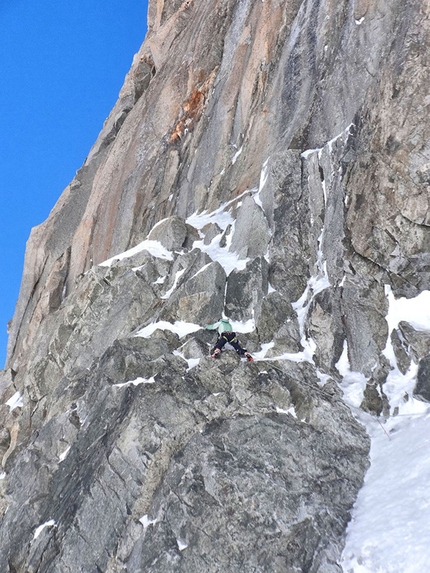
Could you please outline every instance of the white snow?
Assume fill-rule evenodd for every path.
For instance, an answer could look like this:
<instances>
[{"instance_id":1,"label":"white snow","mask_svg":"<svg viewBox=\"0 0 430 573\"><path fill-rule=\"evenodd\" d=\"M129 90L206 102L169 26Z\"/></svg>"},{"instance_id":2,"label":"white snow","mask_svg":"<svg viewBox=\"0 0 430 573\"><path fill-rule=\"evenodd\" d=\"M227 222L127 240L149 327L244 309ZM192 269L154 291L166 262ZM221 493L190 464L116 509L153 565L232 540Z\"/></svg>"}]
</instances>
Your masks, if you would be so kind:
<instances>
[{"instance_id":1,"label":"white snow","mask_svg":"<svg viewBox=\"0 0 430 573\"><path fill-rule=\"evenodd\" d=\"M112 385L115 387L122 387L126 386L131 385L137 386L143 384L154 384L155 382L154 378L152 377L148 379L139 377L137 379L125 382L126 383L120 383Z\"/></svg>"},{"instance_id":2,"label":"white snow","mask_svg":"<svg viewBox=\"0 0 430 573\"><path fill-rule=\"evenodd\" d=\"M66 448L66 449L63 453L59 455L59 461L61 462L65 460L70 451L71 447L70 446Z\"/></svg>"},{"instance_id":3,"label":"white snow","mask_svg":"<svg viewBox=\"0 0 430 573\"><path fill-rule=\"evenodd\" d=\"M188 365L187 372L198 365L200 361L200 358L191 358L187 359L179 350L174 350L173 354L180 357L185 361L186 361Z\"/></svg>"},{"instance_id":4,"label":"white snow","mask_svg":"<svg viewBox=\"0 0 430 573\"><path fill-rule=\"evenodd\" d=\"M397 328L399 321L406 321L418 330L430 331L430 291L425 291L413 299L396 299L387 285L386 292L389 304L389 310L386 318L389 331L384 353L390 361L392 369L384 386L384 391L389 400L392 413L397 406L399 414L386 420L368 415L354 407L360 402L365 381L362 375L350 371L345 348L337 367L344 377L342 385L346 399L356 416L364 423L371 438L370 467L353 509L341 562L344 573L425 573L429 570L430 552L430 405L414 398L412 392L416 379L416 365L412 364L410 370L404 376L398 369L390 338L392 330Z\"/></svg>"},{"instance_id":5,"label":"white snow","mask_svg":"<svg viewBox=\"0 0 430 573\"><path fill-rule=\"evenodd\" d=\"M242 322L229 319L233 329L236 333L250 333L254 331L255 329L255 322L254 317L250 319Z\"/></svg>"},{"instance_id":6,"label":"white snow","mask_svg":"<svg viewBox=\"0 0 430 573\"><path fill-rule=\"evenodd\" d=\"M343 379L340 385L342 389L345 402L349 405L355 408L358 408L362 402L364 397L364 391L366 387L367 380L363 373L351 371L348 356L348 347L346 339L344 342L342 355L339 360L335 365Z\"/></svg>"},{"instance_id":7,"label":"white snow","mask_svg":"<svg viewBox=\"0 0 430 573\"><path fill-rule=\"evenodd\" d=\"M55 520L52 519L37 527L34 533L33 540L36 540L44 529L47 527L54 527L57 525L56 524Z\"/></svg>"},{"instance_id":8,"label":"white snow","mask_svg":"<svg viewBox=\"0 0 430 573\"><path fill-rule=\"evenodd\" d=\"M279 407L276 407L276 412L280 414L288 414L294 417L295 418L297 418L297 414L296 414L294 406L292 406L287 410L283 409Z\"/></svg>"},{"instance_id":9,"label":"white snow","mask_svg":"<svg viewBox=\"0 0 430 573\"><path fill-rule=\"evenodd\" d=\"M6 474L7 473L3 472L1 473L0 474L0 480L4 480L6 478Z\"/></svg>"},{"instance_id":10,"label":"white snow","mask_svg":"<svg viewBox=\"0 0 430 573\"><path fill-rule=\"evenodd\" d=\"M149 519L147 514L144 514L139 520L139 521L143 526L145 531L149 526L154 524L157 523L157 519L151 520Z\"/></svg>"},{"instance_id":11,"label":"white snow","mask_svg":"<svg viewBox=\"0 0 430 573\"><path fill-rule=\"evenodd\" d=\"M179 550L182 551L188 547L188 544L185 543L178 539L177 538L177 542Z\"/></svg>"},{"instance_id":12,"label":"white snow","mask_svg":"<svg viewBox=\"0 0 430 573\"><path fill-rule=\"evenodd\" d=\"M201 328L199 325L193 323L189 323L181 321L177 321L173 324L166 321L160 321L152 323L145 327L140 330L135 336L146 338L149 338L157 329L164 330L168 330L178 335L180 338L187 335L197 331Z\"/></svg>"},{"instance_id":13,"label":"white snow","mask_svg":"<svg viewBox=\"0 0 430 573\"><path fill-rule=\"evenodd\" d=\"M355 23L358 27L359 26L364 22L365 18L364 16L359 19L360 20L355 19Z\"/></svg>"},{"instance_id":14,"label":"white snow","mask_svg":"<svg viewBox=\"0 0 430 573\"><path fill-rule=\"evenodd\" d=\"M23 407L23 400L21 395L19 391L17 391L6 403L7 406L9 406L11 412L18 407Z\"/></svg>"},{"instance_id":15,"label":"white snow","mask_svg":"<svg viewBox=\"0 0 430 573\"><path fill-rule=\"evenodd\" d=\"M232 159L232 164L234 165L236 162L238 158L241 154L243 150L243 145L236 153Z\"/></svg>"},{"instance_id":16,"label":"white snow","mask_svg":"<svg viewBox=\"0 0 430 573\"><path fill-rule=\"evenodd\" d=\"M247 189L238 196L227 202L222 204L219 208L212 212L203 211L200 215L196 212L186 219L186 222L197 229L200 230L206 225L210 223L216 224L223 230L225 230L229 224L233 224L234 220L228 209L231 205L242 197L251 193L251 190Z\"/></svg>"},{"instance_id":17,"label":"white snow","mask_svg":"<svg viewBox=\"0 0 430 573\"><path fill-rule=\"evenodd\" d=\"M268 343L264 343L261 345L261 349L259 352L253 353L253 357L255 361L264 360L269 350L274 347L275 343L272 341Z\"/></svg>"},{"instance_id":18,"label":"white snow","mask_svg":"<svg viewBox=\"0 0 430 573\"><path fill-rule=\"evenodd\" d=\"M186 270L185 268L176 272L174 281L172 286L161 298L165 300L169 298L176 288L179 280Z\"/></svg>"},{"instance_id":19,"label":"white snow","mask_svg":"<svg viewBox=\"0 0 430 573\"><path fill-rule=\"evenodd\" d=\"M324 258L322 247L324 232L324 226L318 238L318 247L317 260L315 265L314 274L308 280L307 285L301 297L296 301L292 303L292 307L296 312L298 319L301 337L301 343L306 361L314 364L313 357L316 347L315 343L307 334L305 330L305 324L308 311L312 302L316 295L331 286L329 281L326 262Z\"/></svg>"},{"instance_id":20,"label":"white snow","mask_svg":"<svg viewBox=\"0 0 430 573\"><path fill-rule=\"evenodd\" d=\"M318 379L318 385L321 387L323 387L328 381L332 379L332 377L331 376L317 370L316 372Z\"/></svg>"},{"instance_id":21,"label":"white snow","mask_svg":"<svg viewBox=\"0 0 430 573\"><path fill-rule=\"evenodd\" d=\"M161 258L167 260L173 260L173 254L169 251L158 241L146 239L142 242L136 246L122 253L118 254L103 262L98 265L110 267L114 261L120 260L131 257L145 250L149 252L153 256L157 258Z\"/></svg>"},{"instance_id":22,"label":"white snow","mask_svg":"<svg viewBox=\"0 0 430 573\"><path fill-rule=\"evenodd\" d=\"M353 518L348 528L346 543L342 558L342 565L344 573L425 573L429 570L430 554L430 414L418 418L410 417L392 418L382 427L368 416L366 427L372 439L370 459L371 464L353 511Z\"/></svg>"}]
</instances>

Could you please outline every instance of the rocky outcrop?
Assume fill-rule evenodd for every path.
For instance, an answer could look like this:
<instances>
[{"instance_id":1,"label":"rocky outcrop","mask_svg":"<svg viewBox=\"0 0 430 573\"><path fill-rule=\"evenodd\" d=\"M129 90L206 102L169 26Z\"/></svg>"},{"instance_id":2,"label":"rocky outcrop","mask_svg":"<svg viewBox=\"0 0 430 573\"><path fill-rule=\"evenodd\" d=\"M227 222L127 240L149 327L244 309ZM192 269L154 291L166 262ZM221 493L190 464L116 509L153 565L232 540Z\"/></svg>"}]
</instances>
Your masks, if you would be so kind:
<instances>
[{"instance_id":1,"label":"rocky outcrop","mask_svg":"<svg viewBox=\"0 0 430 573\"><path fill-rule=\"evenodd\" d=\"M7 368L1 375L0 570L10 573L181 571L278 571L341 572L339 561L350 511L365 474L369 444L363 429L344 404L338 385L341 358L367 381L359 401L366 412L389 415L393 410L383 386L393 366L404 372L420 362L416 394L428 400L428 337L404 321L389 332L387 287L395 298L416 296L429 285L429 244L427 83L428 7L420 2L344 0L334 3L305 0L179 1L150 0L148 34L127 77L119 99L81 170L60 198L46 222L32 231L28 245L21 291L11 329ZM227 350L217 362L206 357L215 337L201 327L225 313L232 319L241 343L257 357L252 365Z\"/></svg>"}]
</instances>

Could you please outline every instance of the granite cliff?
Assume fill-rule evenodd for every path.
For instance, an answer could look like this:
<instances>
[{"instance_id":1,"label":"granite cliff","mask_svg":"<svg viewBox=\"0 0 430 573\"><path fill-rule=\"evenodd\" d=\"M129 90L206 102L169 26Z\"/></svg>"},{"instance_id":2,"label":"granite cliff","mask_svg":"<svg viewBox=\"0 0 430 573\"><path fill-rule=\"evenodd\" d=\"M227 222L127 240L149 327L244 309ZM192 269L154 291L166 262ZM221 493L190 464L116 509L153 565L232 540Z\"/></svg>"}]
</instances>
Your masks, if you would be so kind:
<instances>
[{"instance_id":1,"label":"granite cliff","mask_svg":"<svg viewBox=\"0 0 430 573\"><path fill-rule=\"evenodd\" d=\"M383 0L149 0L148 35L136 56L117 102L81 169L61 196L46 222L33 230L28 241L22 287L10 331L7 365L1 376L0 570L8 573L269 572L338 573L349 515L368 466L369 438L344 399L339 361L364 377L363 391L356 406L375 416L395 414L398 406L384 383L394 366L404 372L416 364L420 396L427 397L430 336L403 322L391 331L386 319L389 297L415 297L429 286L430 164L428 105L429 6L425 1ZM223 315L231 317L241 340L257 359L250 365L229 351L217 362L207 356L214 336L201 327Z\"/></svg>"}]
</instances>

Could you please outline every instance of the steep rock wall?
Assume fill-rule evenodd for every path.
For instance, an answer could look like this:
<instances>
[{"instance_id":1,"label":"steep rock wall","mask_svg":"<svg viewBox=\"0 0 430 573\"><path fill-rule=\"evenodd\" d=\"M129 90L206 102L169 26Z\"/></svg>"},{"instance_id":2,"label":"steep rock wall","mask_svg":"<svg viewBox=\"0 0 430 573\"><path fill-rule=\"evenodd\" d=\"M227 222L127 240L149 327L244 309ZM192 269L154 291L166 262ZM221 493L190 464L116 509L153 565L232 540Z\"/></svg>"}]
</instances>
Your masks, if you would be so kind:
<instances>
[{"instance_id":1,"label":"steep rock wall","mask_svg":"<svg viewBox=\"0 0 430 573\"><path fill-rule=\"evenodd\" d=\"M429 245L427 80L428 6L425 2L226 0L155 1L150 2L148 35L135 59L118 101L86 161L43 225L33 230L28 243L22 287L11 329L7 368L0 378L2 427L0 447L3 467L0 565L3 571L237 571L341 571L338 562L351 507L367 466L368 439L341 400L337 362L347 347L350 368L366 377L361 407L376 414L393 411L383 388L390 365L383 351L390 337L401 368L425 359L429 347L427 335L418 336L407 324L391 335L386 324L386 286L397 296L414 296L428 286ZM219 364L207 358L212 338L197 326L217 320L223 311L235 321L241 340L259 359L251 366L226 353ZM100 264L140 244L135 250ZM15 407L4 404L15 395Z\"/></svg>"}]
</instances>

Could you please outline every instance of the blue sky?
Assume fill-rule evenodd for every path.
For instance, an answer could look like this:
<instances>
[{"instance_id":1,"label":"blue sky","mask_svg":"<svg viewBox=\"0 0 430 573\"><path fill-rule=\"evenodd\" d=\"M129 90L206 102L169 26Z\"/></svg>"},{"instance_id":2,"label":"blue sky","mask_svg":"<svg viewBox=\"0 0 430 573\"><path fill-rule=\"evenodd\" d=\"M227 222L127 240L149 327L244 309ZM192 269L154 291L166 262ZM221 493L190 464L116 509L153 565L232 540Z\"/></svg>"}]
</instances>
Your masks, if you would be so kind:
<instances>
[{"instance_id":1,"label":"blue sky","mask_svg":"<svg viewBox=\"0 0 430 573\"><path fill-rule=\"evenodd\" d=\"M147 0L44 0L38 3L31 0L1 0L0 12L0 257L2 268L0 275L0 368L4 365L7 340L7 322L12 318L19 290L23 267L25 245L32 227L44 221L63 190L83 163L116 100L133 57L140 47L146 32Z\"/></svg>"}]
</instances>

